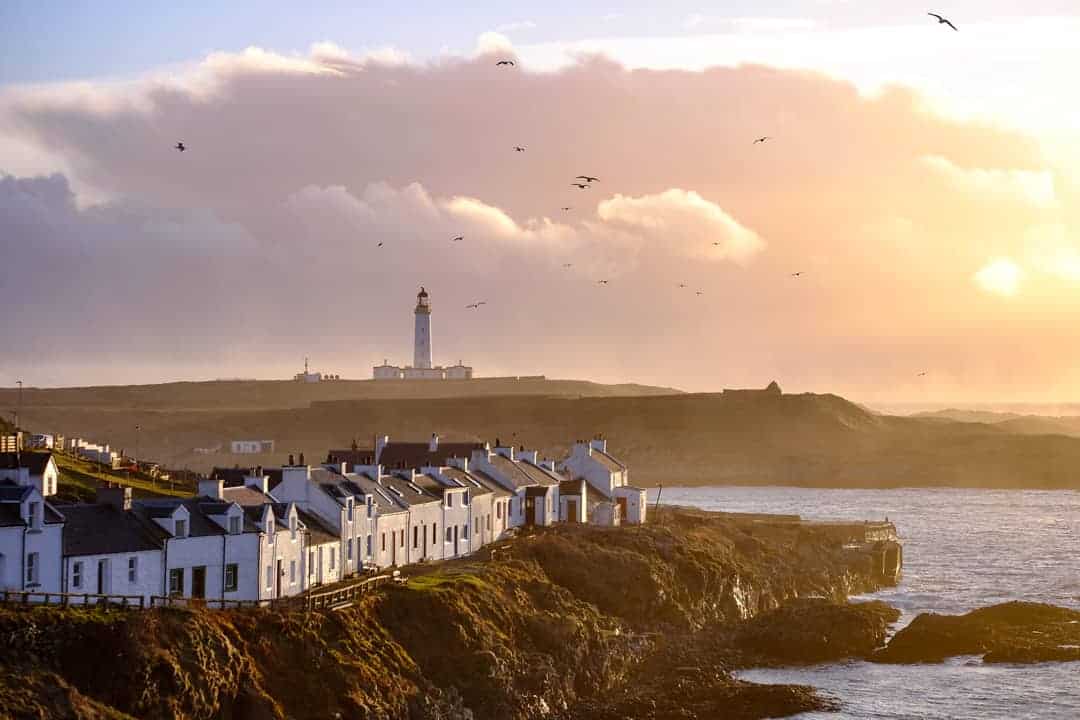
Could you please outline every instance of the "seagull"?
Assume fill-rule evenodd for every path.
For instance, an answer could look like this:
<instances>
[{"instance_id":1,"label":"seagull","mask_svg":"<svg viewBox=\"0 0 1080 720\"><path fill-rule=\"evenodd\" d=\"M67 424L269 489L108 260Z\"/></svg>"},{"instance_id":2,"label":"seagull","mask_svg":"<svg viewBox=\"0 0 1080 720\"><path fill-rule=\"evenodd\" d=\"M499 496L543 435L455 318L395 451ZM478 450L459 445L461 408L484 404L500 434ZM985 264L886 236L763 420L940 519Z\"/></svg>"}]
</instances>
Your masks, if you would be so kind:
<instances>
[{"instance_id":1,"label":"seagull","mask_svg":"<svg viewBox=\"0 0 1080 720\"><path fill-rule=\"evenodd\" d=\"M485 301L481 301L479 302L466 305L466 309L478 309L482 305L488 304Z\"/></svg>"},{"instance_id":2,"label":"seagull","mask_svg":"<svg viewBox=\"0 0 1080 720\"><path fill-rule=\"evenodd\" d=\"M183 152L187 149L186 148L185 144L181 141L176 144L175 149L179 151L179 152Z\"/></svg>"},{"instance_id":3,"label":"seagull","mask_svg":"<svg viewBox=\"0 0 1080 720\"><path fill-rule=\"evenodd\" d=\"M679 283L678 286L680 288L685 288L688 286L684 283Z\"/></svg>"},{"instance_id":4,"label":"seagull","mask_svg":"<svg viewBox=\"0 0 1080 720\"><path fill-rule=\"evenodd\" d=\"M564 211L569 211L573 209L573 208L568 206L566 207L562 207L561 210Z\"/></svg>"},{"instance_id":5,"label":"seagull","mask_svg":"<svg viewBox=\"0 0 1080 720\"><path fill-rule=\"evenodd\" d=\"M770 136L763 136L754 140L752 144L764 143L773 138Z\"/></svg>"},{"instance_id":6,"label":"seagull","mask_svg":"<svg viewBox=\"0 0 1080 720\"><path fill-rule=\"evenodd\" d=\"M802 276L803 272L801 271L797 271L799 272L795 272L791 273L791 277L796 278Z\"/></svg>"},{"instance_id":7,"label":"seagull","mask_svg":"<svg viewBox=\"0 0 1080 720\"><path fill-rule=\"evenodd\" d=\"M587 183L597 182L599 178L588 176L580 175L575 178L580 179L585 181Z\"/></svg>"},{"instance_id":8,"label":"seagull","mask_svg":"<svg viewBox=\"0 0 1080 720\"><path fill-rule=\"evenodd\" d=\"M459 242L463 240L463 236L457 236L453 238L452 237L451 242Z\"/></svg>"},{"instance_id":9,"label":"seagull","mask_svg":"<svg viewBox=\"0 0 1080 720\"><path fill-rule=\"evenodd\" d=\"M564 263L562 266L562 267L567 269L572 267L572 264L570 263Z\"/></svg>"},{"instance_id":10,"label":"seagull","mask_svg":"<svg viewBox=\"0 0 1080 720\"><path fill-rule=\"evenodd\" d=\"M713 246L721 246L722 244L722 243L718 241L716 242L712 242Z\"/></svg>"},{"instance_id":11,"label":"seagull","mask_svg":"<svg viewBox=\"0 0 1080 720\"><path fill-rule=\"evenodd\" d=\"M699 296L703 295L703 291L696 291L696 295Z\"/></svg>"},{"instance_id":12,"label":"seagull","mask_svg":"<svg viewBox=\"0 0 1080 720\"><path fill-rule=\"evenodd\" d=\"M923 377L927 375L928 373L924 371L925 372L922 372L918 373L917 377Z\"/></svg>"},{"instance_id":13,"label":"seagull","mask_svg":"<svg viewBox=\"0 0 1080 720\"><path fill-rule=\"evenodd\" d=\"M607 285L609 281L605 279L606 280L599 280L598 283L600 285Z\"/></svg>"},{"instance_id":14,"label":"seagull","mask_svg":"<svg viewBox=\"0 0 1080 720\"><path fill-rule=\"evenodd\" d=\"M514 146L514 150L517 152L525 152L525 147L521 146Z\"/></svg>"},{"instance_id":15,"label":"seagull","mask_svg":"<svg viewBox=\"0 0 1080 720\"><path fill-rule=\"evenodd\" d=\"M377 247L383 247L384 243L385 242L380 241L379 243L378 241Z\"/></svg>"},{"instance_id":16,"label":"seagull","mask_svg":"<svg viewBox=\"0 0 1080 720\"><path fill-rule=\"evenodd\" d=\"M938 20L938 24L943 24L947 25L955 31L959 30L953 23L946 18L936 13L931 12L927 14L933 17Z\"/></svg>"},{"instance_id":17,"label":"seagull","mask_svg":"<svg viewBox=\"0 0 1080 720\"><path fill-rule=\"evenodd\" d=\"M571 183L571 185L583 190L583 189L587 189L591 186L590 185L583 183Z\"/></svg>"},{"instance_id":18,"label":"seagull","mask_svg":"<svg viewBox=\"0 0 1080 720\"><path fill-rule=\"evenodd\" d=\"M515 66L515 62L511 60L501 60L496 63L496 66Z\"/></svg>"}]
</instances>

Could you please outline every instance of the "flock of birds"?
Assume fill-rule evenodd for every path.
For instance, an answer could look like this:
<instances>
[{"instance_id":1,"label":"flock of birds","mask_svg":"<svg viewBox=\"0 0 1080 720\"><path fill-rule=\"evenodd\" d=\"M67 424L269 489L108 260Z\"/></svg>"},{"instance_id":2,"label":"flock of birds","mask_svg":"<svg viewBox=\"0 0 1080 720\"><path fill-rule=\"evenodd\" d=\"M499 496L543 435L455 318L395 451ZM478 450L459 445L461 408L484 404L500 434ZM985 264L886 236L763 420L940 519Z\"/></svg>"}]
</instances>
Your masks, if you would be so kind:
<instances>
[{"instance_id":1,"label":"flock of birds","mask_svg":"<svg viewBox=\"0 0 1080 720\"><path fill-rule=\"evenodd\" d=\"M600 182L598 177L587 175L578 175L570 185L582 191L590 189L594 183ZM953 30L958 31L957 26L947 18L937 13L929 12L928 15L936 19L939 25L945 25ZM516 67L515 61L510 59L501 59L494 64L498 67ZM752 145L763 144L772 141L775 137L766 135L754 139ZM481 306L488 305L487 301L479 301L465 305L465 309L478 310ZM182 153L186 151L187 147L183 141L178 141L174 149ZM526 152L526 146L514 145L513 151L519 153ZM451 238L451 242L455 243L464 241L464 235L459 235ZM608 279L599 279L596 284L601 287L610 284ZM800 271L790 273L790 278L801 278L804 273ZM564 206L560 208L563 212L569 212L573 210L573 206ZM565 269L571 269L573 264L568 262L561 265ZM685 283L679 283L678 288L683 289L688 288ZM695 294L700 297L704 292L696 289ZM925 377L928 372L919 372L918 377ZM377 247L384 247L384 242L379 240ZM714 242L712 246L721 246L722 242Z\"/></svg>"}]
</instances>

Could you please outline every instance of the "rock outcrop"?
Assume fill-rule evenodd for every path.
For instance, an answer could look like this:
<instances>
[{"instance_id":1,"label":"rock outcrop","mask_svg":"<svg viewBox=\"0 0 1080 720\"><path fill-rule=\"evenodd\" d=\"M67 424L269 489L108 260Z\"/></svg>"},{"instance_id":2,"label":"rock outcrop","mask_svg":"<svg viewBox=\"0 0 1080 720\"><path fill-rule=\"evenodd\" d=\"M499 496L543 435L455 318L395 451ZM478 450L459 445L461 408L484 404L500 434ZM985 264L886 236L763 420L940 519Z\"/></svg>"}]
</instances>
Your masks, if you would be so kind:
<instances>
[{"instance_id":1,"label":"rock outcrop","mask_svg":"<svg viewBox=\"0 0 1080 720\"><path fill-rule=\"evenodd\" d=\"M283 719L374 718L605 720L609 718L773 717L831 706L810 688L754 685L734 679L731 670L749 664L811 661L865 654L879 643L889 613L876 605L840 604L849 593L874 590L880 581L860 554L844 548L833 533L788 519L750 519L668 508L657 514L658 524L617 529L567 526L532 532L499 545L493 560L485 556L405 570L410 582L364 598L351 608L329 613L272 609L237 611L148 610L127 612L68 608L0 608L0 708L15 718L279 718ZM818 595L827 600L789 602Z\"/></svg>"},{"instance_id":2,"label":"rock outcrop","mask_svg":"<svg viewBox=\"0 0 1080 720\"><path fill-rule=\"evenodd\" d=\"M930 613L920 615L894 637L884 649L870 659L884 663L913 663L940 662L952 656L979 655L986 662L1022 663L1080 661L1080 611L1035 603L1011 602L975 610L963 615L953 616Z\"/></svg>"}]
</instances>

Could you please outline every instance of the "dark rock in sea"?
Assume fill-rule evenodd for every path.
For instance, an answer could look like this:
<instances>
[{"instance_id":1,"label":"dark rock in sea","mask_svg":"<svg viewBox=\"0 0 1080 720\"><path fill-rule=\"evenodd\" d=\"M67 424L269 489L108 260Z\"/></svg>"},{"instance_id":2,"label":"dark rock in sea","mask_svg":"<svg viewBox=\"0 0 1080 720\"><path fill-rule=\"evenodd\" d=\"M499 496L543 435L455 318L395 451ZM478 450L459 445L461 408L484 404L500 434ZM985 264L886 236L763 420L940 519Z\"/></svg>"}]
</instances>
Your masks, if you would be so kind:
<instances>
[{"instance_id":1,"label":"dark rock in sea","mask_svg":"<svg viewBox=\"0 0 1080 720\"><path fill-rule=\"evenodd\" d=\"M896 634L886 647L872 657L873 661L885 663L915 663L940 662L950 657L964 655L981 655L984 662L1028 663L1064 661L1080 661L1080 611L1035 603L1012 602L979 609L963 615L953 616L930 613L920 615L908 626Z\"/></svg>"}]
</instances>

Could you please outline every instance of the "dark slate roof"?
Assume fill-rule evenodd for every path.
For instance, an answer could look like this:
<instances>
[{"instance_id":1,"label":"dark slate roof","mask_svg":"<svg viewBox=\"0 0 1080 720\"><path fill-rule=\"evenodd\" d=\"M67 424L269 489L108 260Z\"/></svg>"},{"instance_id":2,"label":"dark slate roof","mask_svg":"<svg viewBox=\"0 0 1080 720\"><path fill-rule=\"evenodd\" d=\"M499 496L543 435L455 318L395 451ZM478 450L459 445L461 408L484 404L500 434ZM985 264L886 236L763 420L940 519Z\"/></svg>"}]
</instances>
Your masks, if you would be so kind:
<instances>
[{"instance_id":1,"label":"dark slate roof","mask_svg":"<svg viewBox=\"0 0 1080 720\"><path fill-rule=\"evenodd\" d=\"M475 470L470 470L468 474L478 481L482 485L486 487L498 497L509 497L514 494L508 490L493 478L481 471Z\"/></svg>"},{"instance_id":2,"label":"dark slate roof","mask_svg":"<svg viewBox=\"0 0 1080 720\"><path fill-rule=\"evenodd\" d=\"M408 506L432 503L441 503L441 494L437 495L427 490L420 484L408 481L400 477L392 475L381 478L381 484L389 490L399 503L403 502Z\"/></svg>"},{"instance_id":3,"label":"dark slate roof","mask_svg":"<svg viewBox=\"0 0 1080 720\"><path fill-rule=\"evenodd\" d=\"M268 487L272 489L282 482L282 470L279 468L268 468L263 470L264 475L268 476L269 480Z\"/></svg>"},{"instance_id":4,"label":"dark slate roof","mask_svg":"<svg viewBox=\"0 0 1080 720\"><path fill-rule=\"evenodd\" d=\"M190 517L188 531L189 536L196 537L222 535L226 534L226 530L212 520L200 510L200 505L207 499L193 498L184 499L174 498L137 499L133 504L133 509L137 516L143 517L156 528L160 530L160 526L152 519L168 517L180 505L184 505L188 510Z\"/></svg>"},{"instance_id":5,"label":"dark slate roof","mask_svg":"<svg viewBox=\"0 0 1080 720\"><path fill-rule=\"evenodd\" d=\"M137 552L160 549L160 543L134 515L122 511L111 505L73 505L65 507L66 526L63 535L63 555L68 556L94 555Z\"/></svg>"},{"instance_id":6,"label":"dark slate roof","mask_svg":"<svg viewBox=\"0 0 1080 720\"><path fill-rule=\"evenodd\" d=\"M0 502L7 503L18 503L23 501L27 496L33 492L34 488L32 485L21 486L9 481L4 482L0 482Z\"/></svg>"},{"instance_id":7,"label":"dark slate roof","mask_svg":"<svg viewBox=\"0 0 1080 720\"><path fill-rule=\"evenodd\" d=\"M9 452L7 453L0 453L0 469L14 469L22 467L29 469L31 475L42 475L52 455L50 452L29 452L13 453Z\"/></svg>"},{"instance_id":8,"label":"dark slate roof","mask_svg":"<svg viewBox=\"0 0 1080 720\"><path fill-rule=\"evenodd\" d=\"M361 449L347 449L345 450L333 449L328 451L327 460L327 464L347 463L350 469L355 465L369 465L374 464L374 451L370 449L365 450Z\"/></svg>"},{"instance_id":9,"label":"dark slate roof","mask_svg":"<svg viewBox=\"0 0 1080 720\"><path fill-rule=\"evenodd\" d=\"M247 486L241 486L237 487L227 487L223 489L224 500L230 502L235 502L241 506L254 505L261 505L268 502L272 502L270 496L253 487Z\"/></svg>"},{"instance_id":10,"label":"dark slate roof","mask_svg":"<svg viewBox=\"0 0 1080 720\"><path fill-rule=\"evenodd\" d=\"M366 475L360 474L351 474L347 476L360 488L373 497L373 501L379 513L390 514L405 511L408 506L397 500L394 494L374 480Z\"/></svg>"},{"instance_id":11,"label":"dark slate roof","mask_svg":"<svg viewBox=\"0 0 1080 720\"><path fill-rule=\"evenodd\" d=\"M309 545L317 545L339 541L339 536L334 530L325 524L315 515L302 510L298 509L298 517L303 525L307 528L310 538Z\"/></svg>"},{"instance_id":12,"label":"dark slate roof","mask_svg":"<svg viewBox=\"0 0 1080 720\"><path fill-rule=\"evenodd\" d=\"M432 453L428 442L390 442L383 448L379 458L379 463L389 470L403 467L418 469L425 466L439 467L447 465L450 458L467 458L471 456L474 449L482 449L483 444L476 442L439 443L436 450ZM372 450L366 453L373 455Z\"/></svg>"},{"instance_id":13,"label":"dark slate roof","mask_svg":"<svg viewBox=\"0 0 1080 720\"><path fill-rule=\"evenodd\" d=\"M510 460L502 455L495 454L490 457L490 462L492 466L503 474L516 488L538 484L536 479L522 469L521 464Z\"/></svg>"},{"instance_id":14,"label":"dark slate roof","mask_svg":"<svg viewBox=\"0 0 1080 720\"><path fill-rule=\"evenodd\" d=\"M488 486L482 483L476 478L472 474L455 467L450 467L443 470L445 475L454 479L469 489L472 496L476 496L489 494L493 491Z\"/></svg>"},{"instance_id":15,"label":"dark slate roof","mask_svg":"<svg viewBox=\"0 0 1080 720\"><path fill-rule=\"evenodd\" d=\"M617 472L626 469L624 465L618 461L608 453L601 451L597 449L593 449L592 453L592 457L603 465L611 472Z\"/></svg>"},{"instance_id":16,"label":"dark slate roof","mask_svg":"<svg viewBox=\"0 0 1080 720\"><path fill-rule=\"evenodd\" d=\"M223 481L225 487L229 487L244 486L245 478L252 472L252 468L241 468L237 467L231 468L226 468L214 467L210 475L211 479Z\"/></svg>"},{"instance_id":17,"label":"dark slate roof","mask_svg":"<svg viewBox=\"0 0 1080 720\"><path fill-rule=\"evenodd\" d=\"M565 495L580 495L582 491L583 480L566 480L559 483L560 492L560 496Z\"/></svg>"},{"instance_id":18,"label":"dark slate roof","mask_svg":"<svg viewBox=\"0 0 1080 720\"><path fill-rule=\"evenodd\" d=\"M14 503L4 503L0 505L0 527L19 526L25 525L20 513L20 508L18 504Z\"/></svg>"},{"instance_id":19,"label":"dark slate roof","mask_svg":"<svg viewBox=\"0 0 1080 720\"><path fill-rule=\"evenodd\" d=\"M561 482L562 478L553 474L540 466L519 460L517 464L521 471L534 480L538 485L556 485Z\"/></svg>"}]
</instances>

